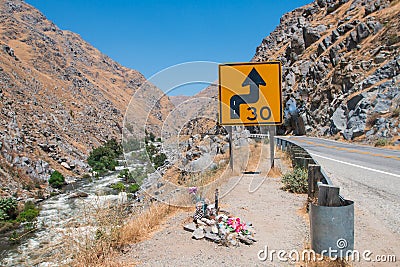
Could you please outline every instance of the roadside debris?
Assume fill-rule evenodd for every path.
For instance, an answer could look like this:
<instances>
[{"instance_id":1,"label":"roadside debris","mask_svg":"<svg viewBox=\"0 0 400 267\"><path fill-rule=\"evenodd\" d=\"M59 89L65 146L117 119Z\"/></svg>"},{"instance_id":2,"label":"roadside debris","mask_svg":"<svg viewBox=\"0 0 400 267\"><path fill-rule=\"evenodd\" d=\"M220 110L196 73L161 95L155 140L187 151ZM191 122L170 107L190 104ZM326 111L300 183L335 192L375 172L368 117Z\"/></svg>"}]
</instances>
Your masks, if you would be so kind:
<instances>
[{"instance_id":1,"label":"roadside debris","mask_svg":"<svg viewBox=\"0 0 400 267\"><path fill-rule=\"evenodd\" d=\"M220 210L213 204L209 204L208 199L202 200L196 203L196 210L193 216L193 222L184 226L184 230L192 232L192 238L197 240L204 239L226 246L238 246L240 242L247 245L251 245L257 240L253 237L256 233L251 223L245 223L241 218L230 215L229 212ZM190 188L190 193L194 194L194 188ZM217 196L215 201L218 203ZM216 195L218 195L216 191Z\"/></svg>"}]
</instances>

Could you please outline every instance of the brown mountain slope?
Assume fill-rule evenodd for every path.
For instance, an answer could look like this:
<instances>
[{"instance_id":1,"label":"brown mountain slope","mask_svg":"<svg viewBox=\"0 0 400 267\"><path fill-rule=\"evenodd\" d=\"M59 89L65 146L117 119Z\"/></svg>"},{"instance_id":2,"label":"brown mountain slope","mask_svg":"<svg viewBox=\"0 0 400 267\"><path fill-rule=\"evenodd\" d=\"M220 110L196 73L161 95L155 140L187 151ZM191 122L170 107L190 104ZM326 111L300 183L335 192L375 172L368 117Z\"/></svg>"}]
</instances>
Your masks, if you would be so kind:
<instances>
[{"instance_id":1,"label":"brown mountain slope","mask_svg":"<svg viewBox=\"0 0 400 267\"><path fill-rule=\"evenodd\" d=\"M122 119L129 101L136 90L146 81L143 75L136 71L121 66L83 40L80 36L72 32L60 30L33 7L19 0L14 1L0 0L0 132L0 164L1 168L0 177L1 188L9 188L7 193L0 190L0 194L27 193L22 188L29 189L32 185L32 179L47 179L52 168L71 176L89 171L84 159L92 148L113 137L120 138L122 127ZM163 107L157 106L153 112L155 116L150 116L149 121L159 126L165 113ZM149 99L154 95L162 95L155 86L147 86L142 99ZM170 105L168 98L163 98L164 107Z\"/></svg>"},{"instance_id":2,"label":"brown mountain slope","mask_svg":"<svg viewBox=\"0 0 400 267\"><path fill-rule=\"evenodd\" d=\"M349 140L354 139L372 143L381 138L399 143L400 126L399 122L400 100L399 86L400 62L399 52L400 10L400 1L376 0L319 0L286 14L281 19L280 24L270 35L265 38L257 49L252 61L281 60L283 67L283 87L284 103L289 96L295 98L298 106L302 110L300 114L305 123L306 134L329 136L340 135ZM215 97L218 93L217 87L208 87L203 94ZM281 133L288 129L282 126Z\"/></svg>"}]
</instances>

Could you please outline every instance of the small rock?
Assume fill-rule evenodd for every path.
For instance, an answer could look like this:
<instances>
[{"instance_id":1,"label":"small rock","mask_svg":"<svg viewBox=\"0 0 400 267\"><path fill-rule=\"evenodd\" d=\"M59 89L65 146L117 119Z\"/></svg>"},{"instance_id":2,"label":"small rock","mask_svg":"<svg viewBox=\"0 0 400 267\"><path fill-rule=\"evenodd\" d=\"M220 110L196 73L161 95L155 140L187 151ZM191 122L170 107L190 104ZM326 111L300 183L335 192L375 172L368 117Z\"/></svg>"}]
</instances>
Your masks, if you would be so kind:
<instances>
[{"instance_id":1,"label":"small rock","mask_svg":"<svg viewBox=\"0 0 400 267\"><path fill-rule=\"evenodd\" d=\"M193 232L192 237L193 238L197 240L203 239L205 237L204 230L200 228L198 228Z\"/></svg>"},{"instance_id":2,"label":"small rock","mask_svg":"<svg viewBox=\"0 0 400 267\"><path fill-rule=\"evenodd\" d=\"M193 221L192 223L185 225L184 228L185 231L194 232L196 229L196 225Z\"/></svg>"},{"instance_id":3,"label":"small rock","mask_svg":"<svg viewBox=\"0 0 400 267\"><path fill-rule=\"evenodd\" d=\"M211 233L206 233L205 235L205 239L206 239L213 242L218 243L222 240L221 239L217 234Z\"/></svg>"},{"instance_id":4,"label":"small rock","mask_svg":"<svg viewBox=\"0 0 400 267\"><path fill-rule=\"evenodd\" d=\"M70 170L71 170L71 168L67 162L61 162L61 167L62 165L65 169Z\"/></svg>"},{"instance_id":5,"label":"small rock","mask_svg":"<svg viewBox=\"0 0 400 267\"><path fill-rule=\"evenodd\" d=\"M88 194L84 192L80 191L81 192L77 192L72 194L67 198L73 199L74 198L79 198L88 197Z\"/></svg>"},{"instance_id":6,"label":"small rock","mask_svg":"<svg viewBox=\"0 0 400 267\"><path fill-rule=\"evenodd\" d=\"M212 220L206 218L202 218L201 221L208 225L213 225L216 223L214 222L216 221Z\"/></svg>"},{"instance_id":7,"label":"small rock","mask_svg":"<svg viewBox=\"0 0 400 267\"><path fill-rule=\"evenodd\" d=\"M211 232L215 234L219 234L217 233L219 232L217 226L213 225L211 228Z\"/></svg>"},{"instance_id":8,"label":"small rock","mask_svg":"<svg viewBox=\"0 0 400 267\"><path fill-rule=\"evenodd\" d=\"M204 222L200 220L198 220L196 221L198 225L202 226L206 226L208 225Z\"/></svg>"}]
</instances>

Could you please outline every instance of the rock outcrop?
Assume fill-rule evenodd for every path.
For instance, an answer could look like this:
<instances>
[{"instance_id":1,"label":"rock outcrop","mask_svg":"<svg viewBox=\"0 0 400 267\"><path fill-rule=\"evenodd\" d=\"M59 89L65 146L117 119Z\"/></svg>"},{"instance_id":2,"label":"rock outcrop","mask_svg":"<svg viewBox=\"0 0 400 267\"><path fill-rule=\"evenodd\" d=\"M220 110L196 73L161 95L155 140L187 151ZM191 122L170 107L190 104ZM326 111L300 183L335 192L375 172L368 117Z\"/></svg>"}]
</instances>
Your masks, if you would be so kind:
<instances>
[{"instance_id":1,"label":"rock outcrop","mask_svg":"<svg viewBox=\"0 0 400 267\"><path fill-rule=\"evenodd\" d=\"M399 88L400 74L399 37L398 33L400 25L400 5L398 1L372 0L355 0L351 1L339 0L319 0L284 15L279 26L267 37L257 49L253 61L280 60L283 64L283 80L284 100L293 97L304 110L305 129L312 135L323 136L339 134L347 140L364 140L371 143L380 138L399 139L400 128L399 123L400 93Z\"/></svg>"}]
</instances>

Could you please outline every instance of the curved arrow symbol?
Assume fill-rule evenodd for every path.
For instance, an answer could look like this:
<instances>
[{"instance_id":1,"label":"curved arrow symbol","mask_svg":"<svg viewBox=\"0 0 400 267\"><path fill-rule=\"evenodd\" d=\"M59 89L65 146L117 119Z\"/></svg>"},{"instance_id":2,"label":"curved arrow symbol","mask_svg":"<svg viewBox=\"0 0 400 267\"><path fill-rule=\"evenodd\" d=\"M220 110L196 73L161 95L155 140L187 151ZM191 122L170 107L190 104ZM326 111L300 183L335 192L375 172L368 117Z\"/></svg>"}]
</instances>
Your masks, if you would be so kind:
<instances>
[{"instance_id":1,"label":"curved arrow symbol","mask_svg":"<svg viewBox=\"0 0 400 267\"><path fill-rule=\"evenodd\" d=\"M243 87L250 85L250 90L249 94L237 95L232 96L230 99L230 115L231 119L239 119L240 117L240 105L244 104L248 104L255 103L259 100L259 86L261 85L265 86L266 84L265 82L255 68L253 67L251 71L246 78L242 84L242 88Z\"/></svg>"}]
</instances>

